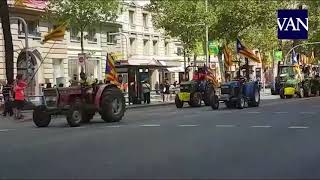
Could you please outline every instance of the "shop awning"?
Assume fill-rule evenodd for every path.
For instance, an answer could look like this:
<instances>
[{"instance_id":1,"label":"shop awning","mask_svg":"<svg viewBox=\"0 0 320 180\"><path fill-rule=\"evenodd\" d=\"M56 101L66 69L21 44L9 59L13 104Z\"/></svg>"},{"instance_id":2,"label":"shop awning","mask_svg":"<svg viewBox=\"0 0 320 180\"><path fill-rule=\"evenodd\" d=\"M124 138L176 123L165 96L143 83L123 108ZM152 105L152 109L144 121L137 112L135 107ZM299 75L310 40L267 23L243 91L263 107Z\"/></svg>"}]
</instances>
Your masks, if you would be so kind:
<instances>
[{"instance_id":1,"label":"shop awning","mask_svg":"<svg viewBox=\"0 0 320 180\"><path fill-rule=\"evenodd\" d=\"M184 72L184 68L182 67L170 67L172 68L168 68L166 69L170 72Z\"/></svg>"}]
</instances>

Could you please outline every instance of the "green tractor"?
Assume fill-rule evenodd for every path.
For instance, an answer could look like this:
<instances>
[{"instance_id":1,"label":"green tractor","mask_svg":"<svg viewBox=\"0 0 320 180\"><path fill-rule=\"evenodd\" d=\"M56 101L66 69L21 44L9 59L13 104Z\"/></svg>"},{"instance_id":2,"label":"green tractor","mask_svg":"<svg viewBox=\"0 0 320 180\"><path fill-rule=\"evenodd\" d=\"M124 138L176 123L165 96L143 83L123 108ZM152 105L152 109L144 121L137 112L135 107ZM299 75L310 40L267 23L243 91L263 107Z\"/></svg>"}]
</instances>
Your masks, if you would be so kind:
<instances>
[{"instance_id":1,"label":"green tractor","mask_svg":"<svg viewBox=\"0 0 320 180\"><path fill-rule=\"evenodd\" d=\"M196 69L192 80L183 82L180 83L180 92L176 94L175 100L175 104L177 108L182 108L185 102L186 102L192 107L200 107L203 101L206 106L210 106L212 102L210 101L214 101L214 105L218 107L219 105L218 98L215 91L214 84L212 81L208 80L207 75L208 77L208 72L205 67L201 68L196 66L189 66L185 69L187 74L189 72L189 68L192 67ZM214 97L216 98L211 98Z\"/></svg>"}]
</instances>

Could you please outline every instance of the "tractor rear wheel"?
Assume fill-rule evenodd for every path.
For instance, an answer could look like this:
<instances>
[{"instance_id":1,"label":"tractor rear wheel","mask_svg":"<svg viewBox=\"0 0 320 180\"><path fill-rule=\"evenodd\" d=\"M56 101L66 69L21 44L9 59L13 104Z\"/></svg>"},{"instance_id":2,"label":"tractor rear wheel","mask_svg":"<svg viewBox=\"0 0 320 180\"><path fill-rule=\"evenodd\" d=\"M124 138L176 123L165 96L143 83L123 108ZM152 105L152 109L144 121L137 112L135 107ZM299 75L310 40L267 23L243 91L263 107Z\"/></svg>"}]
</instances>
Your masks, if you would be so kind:
<instances>
[{"instance_id":1,"label":"tractor rear wheel","mask_svg":"<svg viewBox=\"0 0 320 180\"><path fill-rule=\"evenodd\" d=\"M256 85L254 92L253 97L251 97L251 101L247 104L251 107L258 107L260 103L260 94L259 89Z\"/></svg>"},{"instance_id":2,"label":"tractor rear wheel","mask_svg":"<svg viewBox=\"0 0 320 180\"><path fill-rule=\"evenodd\" d=\"M80 126L81 122L83 122L85 119L83 110L80 105L76 104L74 105L70 108L70 109L67 114L67 120L68 124L72 127L76 127Z\"/></svg>"},{"instance_id":3,"label":"tractor rear wheel","mask_svg":"<svg viewBox=\"0 0 320 180\"><path fill-rule=\"evenodd\" d=\"M211 101L211 96L214 92L213 86L210 82L207 86L206 90L204 94L204 99L203 99L205 106L210 106L211 104L210 99Z\"/></svg>"},{"instance_id":4,"label":"tractor rear wheel","mask_svg":"<svg viewBox=\"0 0 320 180\"><path fill-rule=\"evenodd\" d=\"M33 112L33 121L37 127L46 127L50 124L51 120L51 118L50 114L46 112L46 107L44 106L39 106L35 108Z\"/></svg>"},{"instance_id":5,"label":"tractor rear wheel","mask_svg":"<svg viewBox=\"0 0 320 180\"><path fill-rule=\"evenodd\" d=\"M175 104L177 108L182 108L183 107L183 103L179 98L178 93L175 98Z\"/></svg>"},{"instance_id":6,"label":"tractor rear wheel","mask_svg":"<svg viewBox=\"0 0 320 180\"><path fill-rule=\"evenodd\" d=\"M101 98L102 99L101 104L101 115L102 119L106 122L119 122L122 118L124 116L125 110L125 99L120 89L113 87L112 88L106 89L103 94Z\"/></svg>"},{"instance_id":7,"label":"tractor rear wheel","mask_svg":"<svg viewBox=\"0 0 320 180\"><path fill-rule=\"evenodd\" d=\"M190 96L190 105L193 107L201 107L202 96L200 92L194 92L196 93L192 93Z\"/></svg>"}]
</instances>

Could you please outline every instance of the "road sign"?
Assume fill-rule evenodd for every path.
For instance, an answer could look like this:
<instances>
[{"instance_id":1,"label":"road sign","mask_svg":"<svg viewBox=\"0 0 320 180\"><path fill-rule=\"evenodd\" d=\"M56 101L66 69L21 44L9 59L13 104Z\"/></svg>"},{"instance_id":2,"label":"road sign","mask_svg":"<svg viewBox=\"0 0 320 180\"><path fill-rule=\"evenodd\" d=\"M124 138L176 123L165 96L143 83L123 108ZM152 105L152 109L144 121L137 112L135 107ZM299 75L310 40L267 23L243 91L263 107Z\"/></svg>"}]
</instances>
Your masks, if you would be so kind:
<instances>
[{"instance_id":1,"label":"road sign","mask_svg":"<svg viewBox=\"0 0 320 180\"><path fill-rule=\"evenodd\" d=\"M219 42L217 41L209 41L209 46L208 44L209 48L208 46L209 50L209 54L218 55L219 51Z\"/></svg>"}]
</instances>

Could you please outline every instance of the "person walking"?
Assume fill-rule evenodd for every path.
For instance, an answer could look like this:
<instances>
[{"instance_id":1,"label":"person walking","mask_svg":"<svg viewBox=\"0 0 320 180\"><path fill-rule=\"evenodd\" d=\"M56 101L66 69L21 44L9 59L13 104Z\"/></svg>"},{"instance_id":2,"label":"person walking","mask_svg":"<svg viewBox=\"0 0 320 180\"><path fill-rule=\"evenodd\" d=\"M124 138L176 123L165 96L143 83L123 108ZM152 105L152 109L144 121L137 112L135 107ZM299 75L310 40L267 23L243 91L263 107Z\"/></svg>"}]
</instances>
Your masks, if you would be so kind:
<instances>
[{"instance_id":1,"label":"person walking","mask_svg":"<svg viewBox=\"0 0 320 180\"><path fill-rule=\"evenodd\" d=\"M150 93L151 89L150 85L147 81L143 81L142 87L143 89L144 100L144 104L148 103L149 105L150 103Z\"/></svg>"},{"instance_id":2,"label":"person walking","mask_svg":"<svg viewBox=\"0 0 320 180\"><path fill-rule=\"evenodd\" d=\"M6 83L3 87L2 90L2 92L4 100L4 109L3 116L6 116L8 113L11 117L13 114L13 112L11 100L11 86Z\"/></svg>"},{"instance_id":3,"label":"person walking","mask_svg":"<svg viewBox=\"0 0 320 180\"><path fill-rule=\"evenodd\" d=\"M165 87L163 83L161 82L159 86L159 87L161 98L163 102L165 101L164 94Z\"/></svg>"},{"instance_id":4,"label":"person walking","mask_svg":"<svg viewBox=\"0 0 320 180\"><path fill-rule=\"evenodd\" d=\"M164 90L165 100L167 102L169 102L170 92L170 85L168 79L167 79L165 83L165 92Z\"/></svg>"},{"instance_id":5,"label":"person walking","mask_svg":"<svg viewBox=\"0 0 320 180\"><path fill-rule=\"evenodd\" d=\"M158 80L155 84L155 86L156 94L159 95L159 84Z\"/></svg>"},{"instance_id":6,"label":"person walking","mask_svg":"<svg viewBox=\"0 0 320 180\"><path fill-rule=\"evenodd\" d=\"M21 111L23 108L25 99L25 95L24 91L27 86L27 83L24 81L23 76L22 74L18 74L16 78L16 83L14 87L14 96L15 112L15 118L17 119L21 119L24 117L21 115Z\"/></svg>"}]
</instances>

